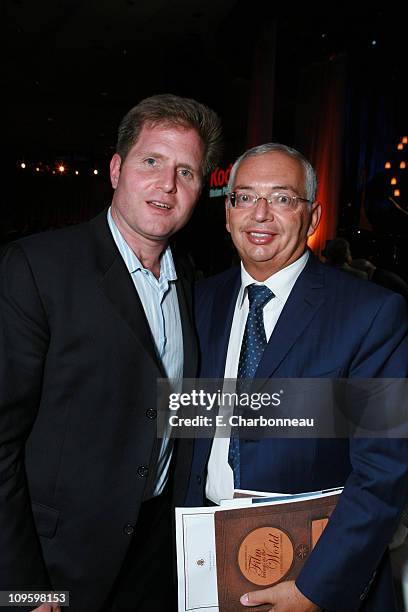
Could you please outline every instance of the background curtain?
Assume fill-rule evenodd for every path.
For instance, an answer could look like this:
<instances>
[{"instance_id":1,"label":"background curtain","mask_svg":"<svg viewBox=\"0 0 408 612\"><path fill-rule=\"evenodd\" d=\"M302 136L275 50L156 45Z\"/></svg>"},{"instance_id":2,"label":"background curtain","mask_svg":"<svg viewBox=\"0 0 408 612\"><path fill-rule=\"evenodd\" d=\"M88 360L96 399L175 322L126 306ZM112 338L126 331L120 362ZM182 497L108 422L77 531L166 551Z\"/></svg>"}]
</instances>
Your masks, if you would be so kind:
<instances>
[{"instance_id":1,"label":"background curtain","mask_svg":"<svg viewBox=\"0 0 408 612\"><path fill-rule=\"evenodd\" d=\"M317 198L322 204L323 211L321 223L317 231L309 241L309 245L316 255L320 255L327 241L335 237L336 233L341 193L343 137L344 127L344 112L346 63L344 55L331 57L325 62L312 64L304 69L300 81L296 118L295 145L313 164L317 172L319 182Z\"/></svg>"}]
</instances>

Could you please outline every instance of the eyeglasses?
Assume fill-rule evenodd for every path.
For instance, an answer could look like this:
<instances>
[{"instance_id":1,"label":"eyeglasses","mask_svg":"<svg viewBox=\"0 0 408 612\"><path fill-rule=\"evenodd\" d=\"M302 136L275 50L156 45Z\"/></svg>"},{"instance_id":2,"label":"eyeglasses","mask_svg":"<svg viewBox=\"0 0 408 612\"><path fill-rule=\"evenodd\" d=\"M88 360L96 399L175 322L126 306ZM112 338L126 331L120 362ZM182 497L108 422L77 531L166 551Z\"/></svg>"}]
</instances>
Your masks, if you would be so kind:
<instances>
[{"instance_id":1,"label":"eyeglasses","mask_svg":"<svg viewBox=\"0 0 408 612\"><path fill-rule=\"evenodd\" d=\"M262 199L266 200L269 206L278 210L294 210L297 208L299 200L300 201L311 203L311 201L299 196L292 196L282 193L272 193L267 197L258 195L254 193L245 191L234 191L227 196L231 206L234 208L246 208L246 209L255 207L258 201Z\"/></svg>"}]
</instances>

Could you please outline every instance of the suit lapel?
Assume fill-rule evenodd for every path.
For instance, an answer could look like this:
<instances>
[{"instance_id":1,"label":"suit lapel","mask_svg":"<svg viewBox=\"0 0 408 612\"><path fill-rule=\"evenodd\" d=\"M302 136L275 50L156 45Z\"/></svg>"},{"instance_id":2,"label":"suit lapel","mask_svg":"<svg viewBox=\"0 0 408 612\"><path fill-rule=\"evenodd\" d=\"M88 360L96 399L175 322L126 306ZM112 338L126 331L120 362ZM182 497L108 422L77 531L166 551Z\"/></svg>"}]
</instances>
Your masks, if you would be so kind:
<instances>
[{"instance_id":1,"label":"suit lapel","mask_svg":"<svg viewBox=\"0 0 408 612\"><path fill-rule=\"evenodd\" d=\"M183 267L176 262L177 276L178 279L176 283L183 337L183 353L184 359L183 364L183 374L184 378L194 378L197 374L198 361L197 340L192 318L192 281L188 279L184 271Z\"/></svg>"},{"instance_id":2,"label":"suit lapel","mask_svg":"<svg viewBox=\"0 0 408 612\"><path fill-rule=\"evenodd\" d=\"M240 268L237 268L236 273L229 278L225 283L219 286L214 296L211 326L209 333L210 350L213 376L217 378L224 378L225 365L231 329L236 302L241 283Z\"/></svg>"},{"instance_id":3,"label":"suit lapel","mask_svg":"<svg viewBox=\"0 0 408 612\"><path fill-rule=\"evenodd\" d=\"M99 270L101 275L100 288L109 300L118 314L127 324L135 339L143 348L154 365L159 371L161 377L166 377L162 367L157 358L153 339L143 307L130 275L115 244L106 219L106 211L104 211L90 222L90 228L96 247L95 251Z\"/></svg>"},{"instance_id":4,"label":"suit lapel","mask_svg":"<svg viewBox=\"0 0 408 612\"><path fill-rule=\"evenodd\" d=\"M309 325L324 301L324 282L321 265L310 253L308 263L297 280L284 307L269 341L261 360L256 374L256 378L269 378L275 372L299 337Z\"/></svg>"}]
</instances>

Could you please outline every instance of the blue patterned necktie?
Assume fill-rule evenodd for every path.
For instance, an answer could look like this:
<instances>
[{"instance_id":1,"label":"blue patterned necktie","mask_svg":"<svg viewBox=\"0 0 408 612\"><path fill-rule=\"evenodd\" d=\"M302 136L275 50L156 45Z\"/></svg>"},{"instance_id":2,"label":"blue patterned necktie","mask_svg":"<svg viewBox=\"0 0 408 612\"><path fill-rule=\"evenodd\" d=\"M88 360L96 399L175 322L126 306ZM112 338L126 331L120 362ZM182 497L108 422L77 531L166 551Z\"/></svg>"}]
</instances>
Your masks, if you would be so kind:
<instances>
[{"instance_id":1,"label":"blue patterned necktie","mask_svg":"<svg viewBox=\"0 0 408 612\"><path fill-rule=\"evenodd\" d=\"M263 309L265 305L274 295L270 289L264 285L251 284L247 288L249 303L249 310L241 346L239 362L237 375L237 379L250 379L254 377L263 353L267 343L263 318ZM234 476L234 486L236 489L240 488L240 454L239 439L235 432L231 432L228 461L233 470ZM242 386L237 383L237 391L242 390Z\"/></svg>"}]
</instances>

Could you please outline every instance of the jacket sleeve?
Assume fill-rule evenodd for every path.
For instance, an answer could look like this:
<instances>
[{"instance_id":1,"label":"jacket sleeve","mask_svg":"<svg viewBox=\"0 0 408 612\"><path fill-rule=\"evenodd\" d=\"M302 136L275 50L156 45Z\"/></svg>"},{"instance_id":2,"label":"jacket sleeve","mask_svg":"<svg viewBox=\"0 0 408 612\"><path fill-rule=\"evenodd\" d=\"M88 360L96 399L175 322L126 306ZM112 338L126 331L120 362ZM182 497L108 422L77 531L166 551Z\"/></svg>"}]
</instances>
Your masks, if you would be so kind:
<instances>
[{"instance_id":1,"label":"jacket sleeve","mask_svg":"<svg viewBox=\"0 0 408 612\"><path fill-rule=\"evenodd\" d=\"M350 457L352 469L336 508L328 525L296 581L298 588L311 600L324 609L334 612L354 611L360 608L371 588L375 588L377 569L396 528L408 496L408 439L385 438L355 438L350 440ZM362 340L349 372L349 377L370 378L374 377L395 378L406 378L408 370L407 316L405 302L397 294L387 294L380 305L367 333Z\"/></svg>"},{"instance_id":2,"label":"jacket sleeve","mask_svg":"<svg viewBox=\"0 0 408 612\"><path fill-rule=\"evenodd\" d=\"M47 590L50 586L33 517L24 464L25 443L35 420L41 396L42 378L47 352L49 337L46 314L38 292L34 278L26 257L20 246L12 245L5 252L0 263L0 590Z\"/></svg>"}]
</instances>

